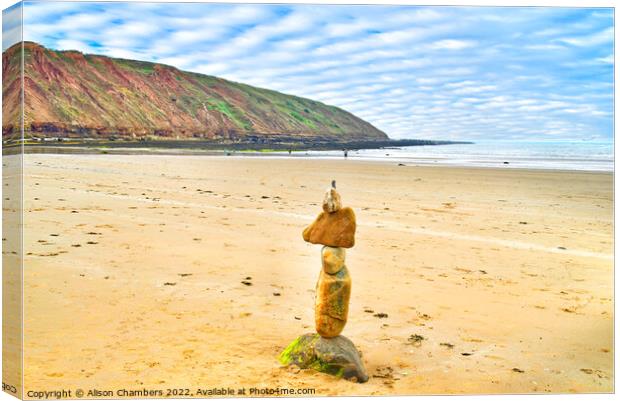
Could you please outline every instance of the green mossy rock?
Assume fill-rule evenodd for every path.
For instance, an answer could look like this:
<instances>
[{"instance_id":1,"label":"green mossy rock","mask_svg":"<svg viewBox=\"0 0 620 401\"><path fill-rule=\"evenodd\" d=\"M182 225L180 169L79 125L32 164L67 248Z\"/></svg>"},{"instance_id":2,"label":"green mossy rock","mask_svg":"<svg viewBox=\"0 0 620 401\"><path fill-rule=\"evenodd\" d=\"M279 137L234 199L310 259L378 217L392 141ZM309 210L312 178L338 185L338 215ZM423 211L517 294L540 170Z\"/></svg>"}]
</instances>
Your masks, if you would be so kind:
<instances>
[{"instance_id":1,"label":"green mossy rock","mask_svg":"<svg viewBox=\"0 0 620 401\"><path fill-rule=\"evenodd\" d=\"M288 345L286 349L279 355L279 361L284 365L296 365L303 369L314 369L314 370L361 383L368 381L368 375L361 359L359 352L351 341L347 338L341 335L333 338L323 338L317 333L309 333L301 336Z\"/></svg>"}]
</instances>

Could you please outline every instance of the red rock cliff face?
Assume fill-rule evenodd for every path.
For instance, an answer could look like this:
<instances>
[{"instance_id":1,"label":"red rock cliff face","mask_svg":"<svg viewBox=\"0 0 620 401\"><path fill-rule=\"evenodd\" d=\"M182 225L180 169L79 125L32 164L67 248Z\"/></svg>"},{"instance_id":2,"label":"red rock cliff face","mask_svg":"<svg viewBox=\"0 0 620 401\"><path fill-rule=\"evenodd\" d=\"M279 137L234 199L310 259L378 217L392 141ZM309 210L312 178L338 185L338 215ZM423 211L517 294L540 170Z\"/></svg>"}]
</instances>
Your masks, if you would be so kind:
<instances>
[{"instance_id":1,"label":"red rock cliff face","mask_svg":"<svg viewBox=\"0 0 620 401\"><path fill-rule=\"evenodd\" d=\"M131 60L117 59L96 55L87 55L74 51L55 51L27 41L24 45L24 111L26 136L46 136L103 137L112 136L180 138L230 138L235 139L285 136L309 139L316 138L339 141L388 139L385 134L368 123L341 109L311 100L228 81L215 77L182 71L170 66ZM3 115L9 116L2 128L5 135L11 128L9 123L19 117L19 102L21 43L6 50L3 54L3 96Z\"/></svg>"},{"instance_id":2,"label":"red rock cliff face","mask_svg":"<svg viewBox=\"0 0 620 401\"><path fill-rule=\"evenodd\" d=\"M20 130L21 124L21 77L19 59L19 54L21 54L21 45L15 45L3 53L2 70L2 90L3 94L2 107L3 133L3 139L12 139L16 140L21 138L21 134Z\"/></svg>"}]
</instances>

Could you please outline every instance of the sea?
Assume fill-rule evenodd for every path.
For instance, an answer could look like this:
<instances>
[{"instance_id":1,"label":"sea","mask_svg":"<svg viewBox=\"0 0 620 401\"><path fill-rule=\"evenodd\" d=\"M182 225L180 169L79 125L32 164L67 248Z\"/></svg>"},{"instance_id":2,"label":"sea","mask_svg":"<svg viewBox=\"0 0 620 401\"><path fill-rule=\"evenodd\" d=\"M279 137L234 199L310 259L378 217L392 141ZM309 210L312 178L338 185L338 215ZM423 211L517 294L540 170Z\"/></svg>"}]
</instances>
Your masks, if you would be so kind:
<instances>
[{"instance_id":1,"label":"sea","mask_svg":"<svg viewBox=\"0 0 620 401\"><path fill-rule=\"evenodd\" d=\"M408 165L426 165L518 169L566 170L610 172L614 171L614 142L575 141L549 142L497 141L477 141L469 144L431 145L420 146L390 147L376 149L348 150L348 159L370 161L386 161ZM223 150L210 150L195 148L163 148L149 147L141 148L129 147L107 148L103 149L74 146L45 148L45 147L30 146L25 149L30 153L89 153L172 155L223 155L241 157L289 157L293 158L304 157L335 159L344 159L343 150L331 151L295 151L291 154L287 151L271 151L267 152Z\"/></svg>"},{"instance_id":2,"label":"sea","mask_svg":"<svg viewBox=\"0 0 620 401\"><path fill-rule=\"evenodd\" d=\"M614 147L613 142L573 141L552 142L496 141L478 141L471 144L461 144L422 146L415 146L349 151L348 158L352 159L385 161L386 160L404 164L485 167L515 169L538 169L561 170L597 171L614 172ZM309 151L304 153L309 156L333 158L344 158L343 151Z\"/></svg>"}]
</instances>

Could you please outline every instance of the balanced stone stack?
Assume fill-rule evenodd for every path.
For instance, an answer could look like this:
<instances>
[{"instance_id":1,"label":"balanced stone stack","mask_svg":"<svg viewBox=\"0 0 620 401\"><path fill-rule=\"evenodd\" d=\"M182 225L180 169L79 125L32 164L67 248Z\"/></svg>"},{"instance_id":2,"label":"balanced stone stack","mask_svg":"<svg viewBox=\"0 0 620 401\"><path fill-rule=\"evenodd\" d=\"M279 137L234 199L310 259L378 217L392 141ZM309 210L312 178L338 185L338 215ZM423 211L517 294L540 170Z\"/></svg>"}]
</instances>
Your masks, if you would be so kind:
<instances>
[{"instance_id":1,"label":"balanced stone stack","mask_svg":"<svg viewBox=\"0 0 620 401\"><path fill-rule=\"evenodd\" d=\"M351 291L351 279L345 263L346 249L354 246L356 225L355 214L351 208L342 206L341 198L336 190L334 180L331 187L327 190L323 202L323 212L303 232L303 239L310 243L324 245L321 251L322 267L316 287L315 310L315 321L316 333L305 334L291 343L280 355L280 361L284 364L294 364L302 368L310 368L360 382L366 382L368 378L359 353L352 342L340 334L343 330L347 322L349 302Z\"/></svg>"},{"instance_id":2,"label":"balanced stone stack","mask_svg":"<svg viewBox=\"0 0 620 401\"><path fill-rule=\"evenodd\" d=\"M316 287L315 316L316 331L323 337L330 338L338 336L343 330L347 320L348 310L351 288L351 279L345 264L346 248L351 248L354 244L354 238L356 225L354 211L350 208L342 208L341 199L332 182L332 187L326 192L323 202L323 211L313 224L304 230L303 235L304 240L311 243L324 245L321 253L322 259L322 267Z\"/></svg>"}]
</instances>

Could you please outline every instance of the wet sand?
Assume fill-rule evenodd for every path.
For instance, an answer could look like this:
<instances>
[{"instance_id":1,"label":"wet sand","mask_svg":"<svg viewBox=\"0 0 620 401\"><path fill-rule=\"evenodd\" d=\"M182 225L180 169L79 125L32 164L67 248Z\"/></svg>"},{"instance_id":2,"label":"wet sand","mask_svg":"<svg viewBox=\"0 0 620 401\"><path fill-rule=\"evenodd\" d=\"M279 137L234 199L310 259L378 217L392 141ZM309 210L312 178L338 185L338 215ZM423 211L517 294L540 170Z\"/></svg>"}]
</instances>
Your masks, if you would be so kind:
<instances>
[{"instance_id":1,"label":"wet sand","mask_svg":"<svg viewBox=\"0 0 620 401\"><path fill-rule=\"evenodd\" d=\"M76 388L101 390L233 387L316 389L315 395L349 395L613 392L613 197L612 174L403 166L394 163L311 159L169 156L70 155L26 155L25 202L25 391ZM359 347L371 378L366 384L352 383L314 372L278 366L277 355L296 336L313 330L313 295L320 267L320 246L304 243L300 231L319 213L322 193L334 178L345 203L356 211L358 223L356 246L346 254L353 283L349 321L343 333Z\"/></svg>"}]
</instances>

